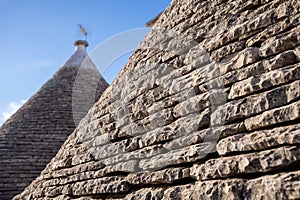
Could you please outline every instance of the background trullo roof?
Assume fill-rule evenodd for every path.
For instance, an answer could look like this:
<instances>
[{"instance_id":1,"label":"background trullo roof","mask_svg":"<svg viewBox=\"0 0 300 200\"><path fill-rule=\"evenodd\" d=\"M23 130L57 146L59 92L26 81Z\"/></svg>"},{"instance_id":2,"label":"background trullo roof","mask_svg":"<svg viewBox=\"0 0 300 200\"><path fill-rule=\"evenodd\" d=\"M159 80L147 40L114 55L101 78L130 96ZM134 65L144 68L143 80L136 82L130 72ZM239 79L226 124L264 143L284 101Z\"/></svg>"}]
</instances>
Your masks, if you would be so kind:
<instances>
[{"instance_id":1,"label":"background trullo roof","mask_svg":"<svg viewBox=\"0 0 300 200\"><path fill-rule=\"evenodd\" d=\"M76 41L76 48L75 52L59 70L54 75L48 82L43 85L41 89L22 106L11 118L6 121L0 129L0 199L10 199L15 195L19 193L35 179L55 155L68 136L72 133L80 119L84 117L88 110L101 95L108 85L99 73L95 66L88 57L85 49L87 45L87 41Z\"/></svg>"}]
</instances>

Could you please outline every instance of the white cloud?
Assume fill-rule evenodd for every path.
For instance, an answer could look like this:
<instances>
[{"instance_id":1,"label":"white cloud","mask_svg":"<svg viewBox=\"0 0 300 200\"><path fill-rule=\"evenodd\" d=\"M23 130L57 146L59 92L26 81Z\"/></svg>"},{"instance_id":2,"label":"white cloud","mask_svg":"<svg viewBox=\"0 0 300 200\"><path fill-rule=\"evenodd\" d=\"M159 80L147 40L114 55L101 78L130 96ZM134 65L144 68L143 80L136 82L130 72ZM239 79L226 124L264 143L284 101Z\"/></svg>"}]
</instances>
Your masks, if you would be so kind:
<instances>
[{"instance_id":1,"label":"white cloud","mask_svg":"<svg viewBox=\"0 0 300 200\"><path fill-rule=\"evenodd\" d=\"M27 100L22 100L19 102L11 102L3 109L4 111L0 113L0 125L1 125L15 113L26 101Z\"/></svg>"}]
</instances>

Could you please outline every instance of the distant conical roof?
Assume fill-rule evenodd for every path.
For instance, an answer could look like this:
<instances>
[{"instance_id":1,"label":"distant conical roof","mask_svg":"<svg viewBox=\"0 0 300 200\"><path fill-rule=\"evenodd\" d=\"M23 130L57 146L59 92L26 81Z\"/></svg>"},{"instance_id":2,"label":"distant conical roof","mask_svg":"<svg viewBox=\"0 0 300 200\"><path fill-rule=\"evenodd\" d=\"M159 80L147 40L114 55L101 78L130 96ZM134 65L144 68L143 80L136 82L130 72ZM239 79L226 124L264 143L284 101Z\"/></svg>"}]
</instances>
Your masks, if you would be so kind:
<instances>
[{"instance_id":1,"label":"distant conical roof","mask_svg":"<svg viewBox=\"0 0 300 200\"><path fill-rule=\"evenodd\" d=\"M101 95L107 87L107 83L99 73L95 66L86 53L86 47L89 44L85 41L80 40L75 42L76 49L74 53L49 81L43 85L41 89L32 97L8 120L3 125L0 129L0 199L10 199L16 194L20 193L33 179L39 175L41 171L56 153L60 147L69 135L75 128L80 119L85 116L88 110Z\"/></svg>"}]
</instances>

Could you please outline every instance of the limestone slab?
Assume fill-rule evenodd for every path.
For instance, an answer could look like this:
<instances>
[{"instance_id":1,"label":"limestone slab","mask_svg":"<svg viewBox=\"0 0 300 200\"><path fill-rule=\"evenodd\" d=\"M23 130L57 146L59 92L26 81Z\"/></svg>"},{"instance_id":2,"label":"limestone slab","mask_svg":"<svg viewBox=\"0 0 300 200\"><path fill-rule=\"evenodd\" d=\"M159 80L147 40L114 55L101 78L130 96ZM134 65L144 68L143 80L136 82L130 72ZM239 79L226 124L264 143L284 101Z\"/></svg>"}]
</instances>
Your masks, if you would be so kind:
<instances>
[{"instance_id":1,"label":"limestone slab","mask_svg":"<svg viewBox=\"0 0 300 200\"><path fill-rule=\"evenodd\" d=\"M207 180L219 178L232 177L237 176L243 174L248 174L268 172L277 169L288 167L289 165L297 163L300 158L300 146L293 146L291 147L282 147L275 149L263 151L256 153L244 154L240 155L209 160L204 163L206 164L195 164L191 169L191 176L199 180Z\"/></svg>"},{"instance_id":2,"label":"limestone slab","mask_svg":"<svg viewBox=\"0 0 300 200\"><path fill-rule=\"evenodd\" d=\"M300 144L300 125L298 124L282 127L278 127L271 129L264 130L251 133L244 133L229 137L226 138L218 142L217 146L217 150L220 155L225 155L231 153L243 152L250 151L256 151L282 145L287 145Z\"/></svg>"},{"instance_id":3,"label":"limestone slab","mask_svg":"<svg viewBox=\"0 0 300 200\"><path fill-rule=\"evenodd\" d=\"M255 130L261 128L267 127L272 125L295 120L299 118L300 116L300 102L298 101L289 105L278 108L273 109L269 111L266 111L261 114L257 116L252 117L245 120L245 125L248 131L249 130Z\"/></svg>"}]
</instances>

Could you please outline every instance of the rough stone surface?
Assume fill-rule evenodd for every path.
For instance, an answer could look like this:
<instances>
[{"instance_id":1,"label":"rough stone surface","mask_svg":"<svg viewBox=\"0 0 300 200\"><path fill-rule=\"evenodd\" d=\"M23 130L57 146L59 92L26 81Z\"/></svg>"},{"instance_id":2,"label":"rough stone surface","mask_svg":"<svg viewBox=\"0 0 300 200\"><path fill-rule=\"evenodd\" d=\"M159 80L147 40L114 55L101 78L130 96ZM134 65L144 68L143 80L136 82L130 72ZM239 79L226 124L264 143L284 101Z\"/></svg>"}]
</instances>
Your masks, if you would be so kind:
<instances>
[{"instance_id":1,"label":"rough stone surface","mask_svg":"<svg viewBox=\"0 0 300 200\"><path fill-rule=\"evenodd\" d=\"M192 199L219 199L226 200L243 199L243 189L245 181L242 179L229 179L231 180L224 181L220 180L212 181L200 181L196 182L192 197Z\"/></svg>"},{"instance_id":2,"label":"rough stone surface","mask_svg":"<svg viewBox=\"0 0 300 200\"><path fill-rule=\"evenodd\" d=\"M283 147L275 149L263 151L256 153L245 154L236 156L220 158L215 159L211 159L200 165L196 164L191 168L191 176L199 180L206 180L226 177L237 176L240 174L250 174L254 173L267 172L279 168L284 168L289 166L298 162L300 157L300 149L299 145L294 147Z\"/></svg>"},{"instance_id":3,"label":"rough stone surface","mask_svg":"<svg viewBox=\"0 0 300 200\"><path fill-rule=\"evenodd\" d=\"M169 169L153 172L151 172L147 171L136 174L131 174L127 176L127 181L132 184L134 185L138 185L157 184L155 185L164 184L171 184L175 181L176 181L190 177L190 173L189 168L169 168Z\"/></svg>"},{"instance_id":4,"label":"rough stone surface","mask_svg":"<svg viewBox=\"0 0 300 200\"><path fill-rule=\"evenodd\" d=\"M300 79L300 66L299 65L286 68L276 70L263 74L259 76L253 76L247 79L234 84L231 88L230 95L229 93L229 98L232 99L239 97L245 96L246 95L273 87L282 84Z\"/></svg>"},{"instance_id":5,"label":"rough stone surface","mask_svg":"<svg viewBox=\"0 0 300 200\"><path fill-rule=\"evenodd\" d=\"M300 0L218 0L206 1L184 0L173 0L169 7L156 19L151 31L140 44L118 76L70 136L54 158L35 180L16 199L30 198L37 199L73 198L82 199L214 199L299 199L299 166L300 158L299 139L300 135L299 76L300 49L299 24Z\"/></svg>"},{"instance_id":6,"label":"rough stone surface","mask_svg":"<svg viewBox=\"0 0 300 200\"><path fill-rule=\"evenodd\" d=\"M164 194L164 188L157 188L153 187L155 188L144 188L137 191L131 193L127 195L123 198L122 199L130 200L139 199L144 199L159 200L163 198ZM111 198L114 199L116 198Z\"/></svg>"},{"instance_id":7,"label":"rough stone surface","mask_svg":"<svg viewBox=\"0 0 300 200\"><path fill-rule=\"evenodd\" d=\"M244 193L245 199L266 199L270 200L275 199L299 199L300 197L300 171L296 171L294 172L277 174L275 175L264 176L260 178L248 181L245 186L245 190L246 192Z\"/></svg>"},{"instance_id":8,"label":"rough stone surface","mask_svg":"<svg viewBox=\"0 0 300 200\"><path fill-rule=\"evenodd\" d=\"M298 101L289 105L278 108L268 111L263 112L262 114L245 120L245 125L248 131L249 130L255 130L261 128L267 127L272 125L291 121L295 120L300 118L300 102Z\"/></svg>"},{"instance_id":9,"label":"rough stone surface","mask_svg":"<svg viewBox=\"0 0 300 200\"><path fill-rule=\"evenodd\" d=\"M194 198L193 197L193 192L195 189L194 185L192 184L187 184L189 185L177 186L171 187L165 190L164 193L163 198L164 200L171 199L182 199L186 200Z\"/></svg>"},{"instance_id":10,"label":"rough stone surface","mask_svg":"<svg viewBox=\"0 0 300 200\"><path fill-rule=\"evenodd\" d=\"M293 83L279 87L269 91L262 93L249 96L240 100L232 101L225 104L221 106L213 113L211 117L212 119L211 123L214 125L218 125L224 123L228 123L235 120L240 119L244 119L251 116L258 114L264 111L268 112L267 110L281 106L285 105L299 99L300 95L300 81L293 82ZM254 117L254 120L250 121L249 119L246 119L246 127L248 128L251 122L255 123L259 121L258 119ZM295 106L294 115L298 115L297 114L297 103ZM294 116L292 113L286 113L290 117ZM263 124L259 123L254 125L260 126ZM264 115L260 116L263 117Z\"/></svg>"},{"instance_id":11,"label":"rough stone surface","mask_svg":"<svg viewBox=\"0 0 300 200\"><path fill-rule=\"evenodd\" d=\"M237 152L256 151L269 148L283 145L287 145L300 144L300 124L282 127L253 132L249 134L245 133L236 135L234 136L228 137L218 142L217 146L217 150L220 155L225 155L231 153Z\"/></svg>"}]
</instances>

